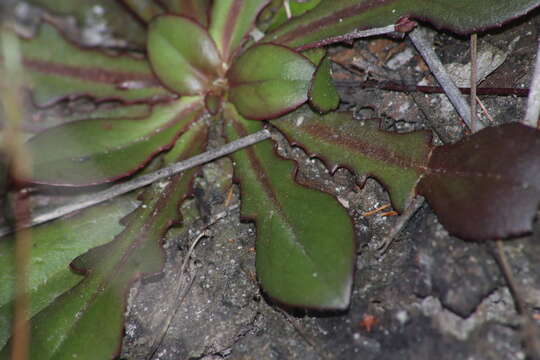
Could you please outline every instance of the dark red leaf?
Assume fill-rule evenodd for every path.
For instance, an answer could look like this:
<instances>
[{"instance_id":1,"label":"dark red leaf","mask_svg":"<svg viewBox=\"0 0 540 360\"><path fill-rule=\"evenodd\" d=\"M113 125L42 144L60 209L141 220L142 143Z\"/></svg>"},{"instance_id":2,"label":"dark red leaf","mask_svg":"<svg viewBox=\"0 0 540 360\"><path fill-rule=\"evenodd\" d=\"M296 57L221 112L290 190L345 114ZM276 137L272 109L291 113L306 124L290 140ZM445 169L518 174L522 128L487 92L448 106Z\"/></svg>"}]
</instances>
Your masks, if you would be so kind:
<instances>
[{"instance_id":1,"label":"dark red leaf","mask_svg":"<svg viewBox=\"0 0 540 360\"><path fill-rule=\"evenodd\" d=\"M530 231L540 200L540 131L515 122L497 127L488 128L473 135L456 144L434 148L429 164L429 172L422 178L417 189L418 193L424 195L438 216L441 222L449 232L463 238L474 239L493 239L519 235Z\"/></svg>"}]
</instances>

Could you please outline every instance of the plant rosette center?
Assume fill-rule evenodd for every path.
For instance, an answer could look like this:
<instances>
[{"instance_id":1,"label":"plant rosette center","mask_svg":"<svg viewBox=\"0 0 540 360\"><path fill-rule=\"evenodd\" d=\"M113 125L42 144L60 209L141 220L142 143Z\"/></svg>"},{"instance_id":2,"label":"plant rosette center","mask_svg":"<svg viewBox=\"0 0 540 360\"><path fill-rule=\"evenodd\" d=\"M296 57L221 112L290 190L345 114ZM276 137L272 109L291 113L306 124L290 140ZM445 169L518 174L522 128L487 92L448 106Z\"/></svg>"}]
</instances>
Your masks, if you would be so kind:
<instances>
[{"instance_id":1,"label":"plant rosette center","mask_svg":"<svg viewBox=\"0 0 540 360\"><path fill-rule=\"evenodd\" d=\"M269 43L252 45L243 52L236 49L228 52L241 55L234 57L226 57L218 48L217 43L219 39L214 39L207 29L191 19L180 16L163 15L156 18L150 23L147 49L150 62L155 73L164 86L181 96L204 96L207 110L214 115L219 112L225 99L233 104L241 115L248 119L263 120L274 118L292 111L308 100L308 93L315 70L315 65L306 57L286 47Z\"/></svg>"}]
</instances>

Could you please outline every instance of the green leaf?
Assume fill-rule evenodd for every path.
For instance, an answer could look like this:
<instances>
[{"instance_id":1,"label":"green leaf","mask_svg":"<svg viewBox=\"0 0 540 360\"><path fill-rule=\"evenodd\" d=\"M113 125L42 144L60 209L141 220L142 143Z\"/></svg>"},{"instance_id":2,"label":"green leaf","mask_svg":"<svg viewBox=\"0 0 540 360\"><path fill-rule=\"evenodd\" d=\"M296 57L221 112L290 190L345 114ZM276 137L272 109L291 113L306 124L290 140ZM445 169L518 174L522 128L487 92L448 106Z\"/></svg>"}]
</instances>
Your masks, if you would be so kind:
<instances>
[{"instance_id":1,"label":"green leaf","mask_svg":"<svg viewBox=\"0 0 540 360\"><path fill-rule=\"evenodd\" d=\"M127 292L132 281L143 274L159 272L162 267L163 259L160 243L162 236L178 219L178 207L189 193L192 178L198 169L192 169L180 175L175 176L163 183L152 185L142 196L143 205L123 219L124 229L111 243L93 249L74 261L73 267L86 273L85 279L69 291L58 297L55 301L32 318L31 323L32 334L30 348L31 359L47 360L52 359L111 359L118 350L120 345ZM201 121L194 125L179 141L173 151L180 154L174 161L188 158L202 151L206 143L207 133L207 126Z\"/></svg>"},{"instance_id":2,"label":"green leaf","mask_svg":"<svg viewBox=\"0 0 540 360\"><path fill-rule=\"evenodd\" d=\"M331 195L301 186L294 181L295 167L294 162L280 158L276 154L271 142L266 141L232 154L235 165L235 177L239 180L242 198L242 217L254 220L257 226L256 261L257 276L265 292L275 300L289 305L320 309L344 309L348 307L355 259L355 239L352 223L346 211ZM230 105L226 110L226 134L230 141L262 129L262 123L243 120Z\"/></svg>"},{"instance_id":3,"label":"green leaf","mask_svg":"<svg viewBox=\"0 0 540 360\"><path fill-rule=\"evenodd\" d=\"M538 0L484 0L480 1L460 0L324 0L317 7L301 16L292 19L265 37L262 41L282 44L298 50L322 46L330 42L342 41L347 39L346 34L355 30L359 30L390 25L396 23L400 18L405 17L427 21L438 27L462 34L481 31L487 28L497 27L510 20L523 15L540 5Z\"/></svg>"},{"instance_id":4,"label":"green leaf","mask_svg":"<svg viewBox=\"0 0 540 360\"><path fill-rule=\"evenodd\" d=\"M331 75L331 61L326 57L320 64L315 72L308 95L310 104L321 113L328 112L334 110L339 106L340 98L338 93L334 85Z\"/></svg>"},{"instance_id":5,"label":"green leaf","mask_svg":"<svg viewBox=\"0 0 540 360\"><path fill-rule=\"evenodd\" d=\"M478 240L499 239L511 236L516 236L531 232L533 221L537 216L537 211L540 200L540 131L518 123L511 123L495 127L487 128L474 134L455 144L435 148L429 163L429 170L418 186L418 192L424 196L437 214L441 222L449 232L462 238Z\"/></svg>"},{"instance_id":6,"label":"green leaf","mask_svg":"<svg viewBox=\"0 0 540 360\"><path fill-rule=\"evenodd\" d=\"M27 143L33 160L33 182L39 183L74 186L103 183L127 176L141 168L160 152L171 148L175 140L193 124L203 113L203 99L199 97L183 98L164 105L156 105L150 115L145 118L96 119L76 121L65 125L49 129L37 135Z\"/></svg>"},{"instance_id":7,"label":"green leaf","mask_svg":"<svg viewBox=\"0 0 540 360\"><path fill-rule=\"evenodd\" d=\"M356 174L374 177L385 186L396 210L403 211L408 200L417 193L424 196L437 214L441 222L449 232L462 238L475 240L498 239L525 234L531 231L540 200L540 131L517 123L487 128L455 144L434 147L429 141L430 135L426 131L402 134L380 131L375 121L363 122L353 120L351 114L337 113L320 116L305 107L280 119L275 120L271 123L282 131L293 144L302 146L310 155L319 157L333 170L340 166L354 170Z\"/></svg>"},{"instance_id":8,"label":"green leaf","mask_svg":"<svg viewBox=\"0 0 540 360\"><path fill-rule=\"evenodd\" d=\"M43 116L44 113L38 110L35 114L39 119L39 123L35 125L36 131L42 131L49 128L70 122L82 120L106 118L110 119L115 118L146 118L151 114L152 105L140 104L129 105L114 103L100 104L97 108L89 111L73 112L51 112L45 111L45 116Z\"/></svg>"},{"instance_id":9,"label":"green leaf","mask_svg":"<svg viewBox=\"0 0 540 360\"><path fill-rule=\"evenodd\" d=\"M112 240L124 228L119 223L120 219L136 208L137 202L131 197L124 197L112 202L85 210L70 217L36 227L31 230L32 248L29 273L29 294L31 298L29 313L31 317L38 313L51 303L61 294L74 286L81 281L82 276L74 273L70 270L69 265L72 259L86 252L91 248L102 245ZM10 337L11 315L15 276L14 249L15 241L13 236L0 238L0 350L4 347Z\"/></svg>"},{"instance_id":10,"label":"green leaf","mask_svg":"<svg viewBox=\"0 0 540 360\"><path fill-rule=\"evenodd\" d=\"M83 30L83 36L87 42L91 43L100 41L107 38L112 35L116 39L126 40L130 45L143 50L146 42L146 30L141 21L131 16L126 16L126 8L122 5L120 1L102 0L83 1L63 0L28 0L27 2L35 6L41 7L56 15L67 16L75 18L76 22Z\"/></svg>"},{"instance_id":11,"label":"green leaf","mask_svg":"<svg viewBox=\"0 0 540 360\"><path fill-rule=\"evenodd\" d=\"M326 48L313 48L302 52L302 56L303 55L309 59L315 66L319 66L324 58L326 57L327 52Z\"/></svg>"},{"instance_id":12,"label":"green leaf","mask_svg":"<svg viewBox=\"0 0 540 360\"><path fill-rule=\"evenodd\" d=\"M138 18L145 22L149 22L155 17L163 13L163 9L153 0L118 0L127 6Z\"/></svg>"},{"instance_id":13,"label":"green leaf","mask_svg":"<svg viewBox=\"0 0 540 360\"><path fill-rule=\"evenodd\" d=\"M178 16L164 15L159 17L150 23L147 48L150 61L157 76L163 83L173 91L181 95L202 95L212 88L214 81L222 76L224 71L222 62L214 42L205 29L199 24L190 19Z\"/></svg>"},{"instance_id":14,"label":"green leaf","mask_svg":"<svg viewBox=\"0 0 540 360\"><path fill-rule=\"evenodd\" d=\"M255 21L258 14L269 2L269 0L221 0L214 2L212 9L210 26L209 31L225 61L229 62L247 37L249 33L254 27Z\"/></svg>"},{"instance_id":15,"label":"green leaf","mask_svg":"<svg viewBox=\"0 0 540 360\"><path fill-rule=\"evenodd\" d=\"M84 49L64 39L52 25L45 23L40 27L38 36L31 39L21 41L22 62L26 73L26 86L32 89L32 94L35 102L40 106L48 105L63 99L72 99L82 96L89 96L98 100L111 99L116 99L128 102L141 101L149 101L153 102L171 98L171 94L158 83L146 61L135 58L127 55L117 56L108 55L98 50L92 49Z\"/></svg>"},{"instance_id":16,"label":"green leaf","mask_svg":"<svg viewBox=\"0 0 540 360\"><path fill-rule=\"evenodd\" d=\"M293 144L300 145L312 156L320 157L333 172L341 165L355 171L357 175L364 175L374 177L383 184L388 191L394 207L398 211L403 211L407 202L415 193L415 187L417 182L426 169L429 153L431 149L430 141L431 135L427 132L418 132L406 134L389 133L378 129L378 122L374 121L359 122L353 119L351 113L332 113L325 116L321 116L305 107L283 118L275 120L271 123L282 131Z\"/></svg>"},{"instance_id":17,"label":"green leaf","mask_svg":"<svg viewBox=\"0 0 540 360\"><path fill-rule=\"evenodd\" d=\"M208 19L210 10L211 2L210 0L161 0L162 3L164 3L169 12L174 14L183 16L188 17L202 25L207 28L209 19Z\"/></svg>"},{"instance_id":18,"label":"green leaf","mask_svg":"<svg viewBox=\"0 0 540 360\"><path fill-rule=\"evenodd\" d=\"M262 120L276 117L293 110L308 100L307 94L315 68L312 63L305 57L287 48L271 44L255 45L239 57L232 66L228 75L230 88L229 99L243 116L250 119Z\"/></svg>"},{"instance_id":19,"label":"green leaf","mask_svg":"<svg viewBox=\"0 0 540 360\"><path fill-rule=\"evenodd\" d=\"M312 9L319 4L322 0L311 0L304 2L298 2L293 0L289 2L292 18L299 16ZM276 13L272 20L271 24L266 31L272 31L281 25L290 20L287 16L284 6L282 5ZM282 4L283 4L283 0L281 0Z\"/></svg>"}]
</instances>

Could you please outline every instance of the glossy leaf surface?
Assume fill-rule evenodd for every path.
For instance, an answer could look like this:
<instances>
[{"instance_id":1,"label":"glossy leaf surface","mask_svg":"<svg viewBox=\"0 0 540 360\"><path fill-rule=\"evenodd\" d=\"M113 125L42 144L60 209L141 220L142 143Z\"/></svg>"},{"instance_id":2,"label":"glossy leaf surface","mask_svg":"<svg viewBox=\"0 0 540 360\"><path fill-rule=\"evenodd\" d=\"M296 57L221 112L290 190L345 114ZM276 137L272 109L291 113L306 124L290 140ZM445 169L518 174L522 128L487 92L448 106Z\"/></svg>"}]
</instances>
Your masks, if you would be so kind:
<instances>
[{"instance_id":1,"label":"glossy leaf surface","mask_svg":"<svg viewBox=\"0 0 540 360\"><path fill-rule=\"evenodd\" d=\"M64 39L54 27L45 23L41 26L37 36L29 40L21 40L22 61L26 73L27 87L32 89L32 94L35 102L39 105L48 105L66 98L71 99L82 96L89 96L99 100L108 99L117 99L129 102L138 101L157 101L172 98L172 94L162 87L154 76L147 62L127 55L121 56L108 55L98 50L80 48Z\"/></svg>"},{"instance_id":2,"label":"glossy leaf surface","mask_svg":"<svg viewBox=\"0 0 540 360\"><path fill-rule=\"evenodd\" d=\"M47 360L52 359L86 359L91 360L113 358L120 345L127 292L132 281L142 274L159 272L162 266L163 258L160 243L162 237L171 225L179 221L178 210L179 206L189 192L192 178L198 169L192 169L181 175L175 176L162 184L154 184L144 193L141 199L143 205L123 219L124 230L110 243L93 249L74 261L73 266L86 274L84 280L64 294L34 317L31 322L32 334L30 347L31 359ZM190 129L172 151L180 155L175 161L193 156L203 150L206 142L207 131L203 122L199 122Z\"/></svg>"},{"instance_id":3,"label":"glossy leaf surface","mask_svg":"<svg viewBox=\"0 0 540 360\"><path fill-rule=\"evenodd\" d=\"M290 305L321 309L343 309L348 308L355 254L355 241L352 223L345 209L331 195L301 186L294 182L295 168L293 161L283 159L276 155L271 142L267 141L237 152L232 155L235 165L235 176L240 184L242 199L241 216L254 220L257 226L256 260L257 276L263 288L268 295L278 301ZM226 133L229 140L242 137L261 129L262 123L244 120L229 106L226 114L227 118Z\"/></svg>"},{"instance_id":4,"label":"glossy leaf surface","mask_svg":"<svg viewBox=\"0 0 540 360\"><path fill-rule=\"evenodd\" d=\"M269 0L221 0L213 2L210 26L209 31L225 61L229 61L246 38L249 32L253 29L257 14L261 11L264 6L268 4Z\"/></svg>"},{"instance_id":5,"label":"glossy leaf surface","mask_svg":"<svg viewBox=\"0 0 540 360\"><path fill-rule=\"evenodd\" d=\"M335 88L331 74L331 61L326 57L320 64L315 72L309 92L309 101L312 106L320 112L324 113L335 109L339 106L340 98L336 88Z\"/></svg>"},{"instance_id":6,"label":"glossy leaf surface","mask_svg":"<svg viewBox=\"0 0 540 360\"><path fill-rule=\"evenodd\" d=\"M429 172L420 182L418 191L425 196L447 230L460 237L474 240L493 239L519 235L530 232L540 201L540 131L517 123L512 123L496 127L487 128L466 138L459 143L435 148L429 163Z\"/></svg>"},{"instance_id":7,"label":"glossy leaf surface","mask_svg":"<svg viewBox=\"0 0 540 360\"><path fill-rule=\"evenodd\" d=\"M245 118L261 120L276 117L292 110L307 101L307 94L314 71L314 66L307 58L285 47L269 44L253 46L236 60L228 75L230 88L229 99Z\"/></svg>"},{"instance_id":8,"label":"glossy leaf surface","mask_svg":"<svg viewBox=\"0 0 540 360\"><path fill-rule=\"evenodd\" d=\"M163 15L151 22L149 26L148 44L147 46L149 59L155 72L162 82L173 91L181 95L203 95L211 88L213 81L217 79L223 70L221 60L214 42L204 28L192 20L184 17L168 15Z\"/></svg>"},{"instance_id":9,"label":"glossy leaf surface","mask_svg":"<svg viewBox=\"0 0 540 360\"><path fill-rule=\"evenodd\" d=\"M202 98L183 98L167 104L156 106L147 118L94 119L78 121L46 130L33 138L27 143L33 160L33 182L50 184L71 185L83 185L100 183L114 180L131 174L142 167L158 153L171 148L178 136L187 130L202 113L204 104Z\"/></svg>"},{"instance_id":10,"label":"glossy leaf surface","mask_svg":"<svg viewBox=\"0 0 540 360\"><path fill-rule=\"evenodd\" d=\"M483 29L499 26L508 21L524 14L540 5L537 0L489 0L481 1L459 0L324 0L312 10L286 23L267 36L264 41L282 44L297 49L302 49L321 46L325 43L325 39L340 37L354 30L359 30L390 25L396 23L399 18L406 17L415 18L430 22L438 27L464 34L479 31Z\"/></svg>"},{"instance_id":11,"label":"glossy leaf surface","mask_svg":"<svg viewBox=\"0 0 540 360\"><path fill-rule=\"evenodd\" d=\"M124 228L119 223L120 219L135 209L138 203L132 199L124 197L109 203L91 208L67 218L33 228L31 232L32 243L32 252L30 260L29 283L31 302L29 312L31 317L46 307L64 292L68 290L81 281L82 277L70 270L69 264L76 257L94 247L102 245L112 240ZM15 279L14 248L14 236L0 238L0 349L7 343L10 333L13 291L13 283Z\"/></svg>"},{"instance_id":12,"label":"glossy leaf surface","mask_svg":"<svg viewBox=\"0 0 540 360\"><path fill-rule=\"evenodd\" d=\"M354 171L358 175L372 176L382 183L388 191L393 204L398 211L402 211L408 199L414 195L416 183L426 168L430 149L430 134L426 132L420 132L405 134L398 134L386 132L379 130L377 121L369 121L365 122L355 121L350 113L334 113L323 116L316 114L308 108L304 107L282 119L275 120L271 123L282 131L292 143L302 146L312 156L320 157L329 167L333 172L342 165Z\"/></svg>"},{"instance_id":13,"label":"glossy leaf surface","mask_svg":"<svg viewBox=\"0 0 540 360\"><path fill-rule=\"evenodd\" d=\"M188 17L202 25L202 26L207 27L208 23L211 4L211 0L161 0L160 2L164 4L168 11L169 12L174 14L183 16Z\"/></svg>"}]
</instances>

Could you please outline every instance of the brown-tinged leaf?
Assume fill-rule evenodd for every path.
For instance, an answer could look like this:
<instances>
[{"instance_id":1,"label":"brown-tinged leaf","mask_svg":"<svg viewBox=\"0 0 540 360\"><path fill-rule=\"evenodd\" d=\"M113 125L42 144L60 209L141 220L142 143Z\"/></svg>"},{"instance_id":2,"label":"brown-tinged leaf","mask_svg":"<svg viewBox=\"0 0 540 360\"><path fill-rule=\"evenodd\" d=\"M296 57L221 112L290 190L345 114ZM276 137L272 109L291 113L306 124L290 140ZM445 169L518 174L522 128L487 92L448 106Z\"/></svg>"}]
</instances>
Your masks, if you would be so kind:
<instances>
[{"instance_id":1,"label":"brown-tinged leaf","mask_svg":"<svg viewBox=\"0 0 540 360\"><path fill-rule=\"evenodd\" d=\"M163 105L156 105L151 113L146 117L80 120L46 130L28 141L28 147L33 160L33 182L47 184L74 186L88 185L112 181L132 174L146 164L157 154L172 147L177 138L188 129L202 114L204 105L201 97L191 98L186 97Z\"/></svg>"},{"instance_id":2,"label":"brown-tinged leaf","mask_svg":"<svg viewBox=\"0 0 540 360\"><path fill-rule=\"evenodd\" d=\"M414 190L418 180L425 170L431 146L430 141L431 137L428 132L419 132L407 134L398 134L381 131L378 126L379 122L373 120L362 122L354 120L351 113L331 113L322 117L305 106L282 118L273 120L272 124L282 131L293 144L301 146L306 149L311 156L320 157L333 172L341 165L355 171L357 175L374 177L382 183L388 191L394 207L399 211L403 210L409 198L414 195Z\"/></svg>"},{"instance_id":3,"label":"brown-tinged leaf","mask_svg":"<svg viewBox=\"0 0 540 360\"><path fill-rule=\"evenodd\" d=\"M347 34L355 30L364 30L370 28L387 26L395 23L401 18L406 17L430 22L438 27L463 34L480 31L487 28L497 27L510 20L523 15L540 5L537 0L480 0L474 1L466 0L324 0L312 10L287 22L274 31L268 34L263 41L278 43L300 50L315 47L319 47L332 42L347 40Z\"/></svg>"},{"instance_id":4,"label":"brown-tinged leaf","mask_svg":"<svg viewBox=\"0 0 540 360\"><path fill-rule=\"evenodd\" d=\"M530 232L540 201L540 131L517 123L513 123L487 128L455 144L435 148L429 162L429 171L422 179L418 187L418 192L424 195L446 229L451 233L463 238L477 240L494 239L520 235Z\"/></svg>"},{"instance_id":5,"label":"brown-tinged leaf","mask_svg":"<svg viewBox=\"0 0 540 360\"><path fill-rule=\"evenodd\" d=\"M540 131L518 123L513 123L485 129L455 144L436 147L429 143L430 135L426 132L399 134L379 130L375 121L356 122L350 114L338 113L321 116L304 107L295 112L272 123L286 135L292 143L304 147L310 155L320 157L333 170L340 166L345 166L360 175L371 176L380 181L388 191L395 209L402 212L408 200L416 193L423 195L437 214L441 222L450 233L466 239L482 240L512 237L530 232L540 201Z\"/></svg>"},{"instance_id":6,"label":"brown-tinged leaf","mask_svg":"<svg viewBox=\"0 0 540 360\"><path fill-rule=\"evenodd\" d=\"M127 102L157 102L175 97L160 85L147 62L143 59L137 59L126 54L122 55L109 55L97 49L82 48L64 38L55 27L47 23L42 23L36 38L21 40L22 63L25 70L25 87L31 90L33 98L37 105L44 106L52 104L60 100L88 96L100 101L108 99L115 99ZM2 58L0 53L0 63Z\"/></svg>"}]
</instances>

